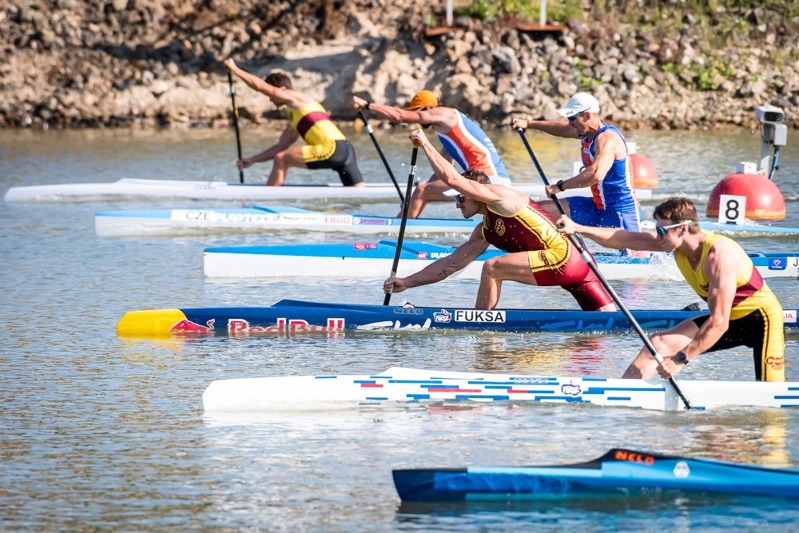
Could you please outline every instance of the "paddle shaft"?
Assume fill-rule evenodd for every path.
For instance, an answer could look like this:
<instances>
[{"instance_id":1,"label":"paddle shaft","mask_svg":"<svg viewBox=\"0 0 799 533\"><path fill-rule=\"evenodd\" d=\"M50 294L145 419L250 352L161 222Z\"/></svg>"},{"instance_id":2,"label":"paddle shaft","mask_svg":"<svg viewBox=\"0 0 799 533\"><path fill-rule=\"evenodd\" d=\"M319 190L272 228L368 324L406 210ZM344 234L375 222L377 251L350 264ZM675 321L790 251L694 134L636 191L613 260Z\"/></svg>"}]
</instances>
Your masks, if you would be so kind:
<instances>
[{"instance_id":1,"label":"paddle shaft","mask_svg":"<svg viewBox=\"0 0 799 533\"><path fill-rule=\"evenodd\" d=\"M579 251L580 255L594 273L613 300L618 307L627 318L631 325L643 342L646 347L660 365L664 362L662 356L658 353L653 344L640 325L623 303L618 295L599 269L593 258L584 248L578 238L573 235L569 235L569 238L575 248ZM674 377L670 377L668 380L685 405L686 409L693 409L692 405L679 386Z\"/></svg>"},{"instance_id":2,"label":"paddle shaft","mask_svg":"<svg viewBox=\"0 0 799 533\"><path fill-rule=\"evenodd\" d=\"M233 113L233 121L236 137L238 161L242 159L242 151L239 125L238 118L238 110L235 97L235 89L233 81L232 73L228 71L229 90L231 98ZM243 169L239 168L240 183L244 184L244 176Z\"/></svg>"},{"instance_id":3,"label":"paddle shaft","mask_svg":"<svg viewBox=\"0 0 799 533\"><path fill-rule=\"evenodd\" d=\"M400 198L401 203L405 205L405 197L402 192L384 153L374 133L362 108L358 107L358 112L360 117L363 122L368 133L395 187Z\"/></svg>"},{"instance_id":4,"label":"paddle shaft","mask_svg":"<svg viewBox=\"0 0 799 533\"><path fill-rule=\"evenodd\" d=\"M551 185L531 147L523 129L519 128L517 130L527 151L537 170L545 186L545 187ZM554 194L549 196L562 215L566 215L565 210L559 198ZM584 248L586 248L581 236L578 237Z\"/></svg>"},{"instance_id":5,"label":"paddle shaft","mask_svg":"<svg viewBox=\"0 0 799 533\"><path fill-rule=\"evenodd\" d=\"M402 215L398 238L390 276L392 278L396 276L407 223L409 207L409 201L404 201ZM412 152L406 191L406 198L410 199L412 189L415 179L417 158L419 149L418 145L414 144ZM384 299L383 306L388 305L391 297L391 293L386 293Z\"/></svg>"},{"instance_id":6,"label":"paddle shaft","mask_svg":"<svg viewBox=\"0 0 799 533\"><path fill-rule=\"evenodd\" d=\"M663 357L658 353L653 344L640 325L623 303L618 295L601 272L593 257L587 250L580 236L568 235L571 244L579 251L581 257L595 274L614 302L627 318L634 329L657 362L662 365ZM523 129L519 128L518 131L525 146L545 185L549 186L549 182L532 149L527 139ZM670 377L668 380L685 405L686 409L692 409L692 405L680 388L674 377ZM565 210L555 195L550 195L560 212L565 215Z\"/></svg>"}]
</instances>

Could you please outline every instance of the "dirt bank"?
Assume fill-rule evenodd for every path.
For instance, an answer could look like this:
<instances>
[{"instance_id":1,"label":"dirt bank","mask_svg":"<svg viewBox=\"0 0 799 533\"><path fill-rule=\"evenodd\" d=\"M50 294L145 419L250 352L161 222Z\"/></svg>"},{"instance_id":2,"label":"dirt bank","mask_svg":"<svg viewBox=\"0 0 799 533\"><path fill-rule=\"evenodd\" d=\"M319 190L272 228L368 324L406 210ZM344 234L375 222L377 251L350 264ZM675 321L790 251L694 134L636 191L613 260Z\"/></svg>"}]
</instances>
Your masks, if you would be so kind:
<instances>
[{"instance_id":1,"label":"dirt bank","mask_svg":"<svg viewBox=\"0 0 799 533\"><path fill-rule=\"evenodd\" d=\"M682 128L733 126L755 127L754 106L768 104L782 107L791 126L799 125L799 51L796 47L799 19L761 9L718 12L710 18L685 12L642 9L631 16L629 7L649 2L606 1L604 13L588 2L581 16L571 19L563 32L546 33L519 31L514 21L488 23L459 17L457 30L427 38L423 30L442 21L444 4L413 0L396 7L392 1L275 0L30 0L18 3L3 2L0 19L3 26L0 95L0 127L217 127L229 125L230 99L221 60L231 55L245 67L261 74L277 68L292 73L297 87L316 95L337 119L354 119L350 96L354 91L368 91L376 100L404 104L416 91L428 87L441 95L442 102L494 123L507 123L514 114L553 117L556 108L577 90L587 90L599 97L606 118L627 127ZM278 117L266 99L239 85L237 98L244 123Z\"/></svg>"}]
</instances>

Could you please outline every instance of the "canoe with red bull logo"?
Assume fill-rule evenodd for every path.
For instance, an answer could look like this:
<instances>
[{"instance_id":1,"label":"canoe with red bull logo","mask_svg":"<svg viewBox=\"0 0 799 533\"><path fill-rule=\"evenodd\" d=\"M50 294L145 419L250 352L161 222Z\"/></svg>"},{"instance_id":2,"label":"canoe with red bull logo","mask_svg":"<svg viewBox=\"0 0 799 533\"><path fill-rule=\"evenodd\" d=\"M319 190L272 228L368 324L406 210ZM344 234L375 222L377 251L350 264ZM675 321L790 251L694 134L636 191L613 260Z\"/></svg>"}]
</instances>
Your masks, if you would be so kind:
<instances>
[{"instance_id":1,"label":"canoe with red bull logo","mask_svg":"<svg viewBox=\"0 0 799 533\"><path fill-rule=\"evenodd\" d=\"M117 335L125 337L161 337L197 334L227 336L244 336L262 334L294 335L306 333L323 332L338 334L348 331L404 331L459 330L509 332L620 333L632 332L633 328L623 312L538 309L503 309L485 310L447 306L435 307L418 307L410 305L391 306L318 302L284 299L271 306L259 307L222 307L142 310L126 312L117 325ZM632 310L631 314L645 330L657 330L671 328L681 321L708 312L693 310ZM799 329L796 310L785 310L785 327L790 331Z\"/></svg>"}]
</instances>

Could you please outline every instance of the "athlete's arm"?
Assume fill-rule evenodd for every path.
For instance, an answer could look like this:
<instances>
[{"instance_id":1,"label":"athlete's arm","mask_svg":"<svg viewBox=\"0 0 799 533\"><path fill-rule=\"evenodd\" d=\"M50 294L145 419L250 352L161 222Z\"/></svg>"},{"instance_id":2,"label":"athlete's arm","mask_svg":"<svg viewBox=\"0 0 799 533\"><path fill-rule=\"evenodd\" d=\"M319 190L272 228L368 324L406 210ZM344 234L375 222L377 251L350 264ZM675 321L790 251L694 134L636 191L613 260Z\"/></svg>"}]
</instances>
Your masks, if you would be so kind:
<instances>
[{"instance_id":1,"label":"athlete's arm","mask_svg":"<svg viewBox=\"0 0 799 533\"><path fill-rule=\"evenodd\" d=\"M533 129L541 131L557 137L570 138L580 138L579 132L566 121L555 121L529 120L518 118L514 118L511 125L516 131L520 128L524 130L529 129Z\"/></svg>"},{"instance_id":2,"label":"athlete's arm","mask_svg":"<svg viewBox=\"0 0 799 533\"><path fill-rule=\"evenodd\" d=\"M239 78L251 88L271 98L277 98L285 101L292 107L299 108L311 101L309 97L286 88L273 86L262 79L238 67L232 58L227 58L224 63L228 70Z\"/></svg>"},{"instance_id":3,"label":"athlete's arm","mask_svg":"<svg viewBox=\"0 0 799 533\"><path fill-rule=\"evenodd\" d=\"M490 244L482 237L482 224L478 224L473 231L468 241L461 245L450 255L440 258L420 271L410 276L403 278L388 278L384 283L384 289L385 293L400 292L409 288L435 283L444 279L464 268L487 249Z\"/></svg>"},{"instance_id":4,"label":"athlete's arm","mask_svg":"<svg viewBox=\"0 0 799 533\"><path fill-rule=\"evenodd\" d=\"M606 176L616 159L622 158L625 152L623 142L619 136L611 132L607 132L596 137L595 141L597 146L597 155L592 163L584 167L580 173L568 180L564 180L564 189L571 189L587 187L601 182Z\"/></svg>"},{"instance_id":5,"label":"athlete's arm","mask_svg":"<svg viewBox=\"0 0 799 533\"><path fill-rule=\"evenodd\" d=\"M632 232L619 228L608 228L592 226L586 226L576 223L567 216L563 215L557 221L557 226L560 232L569 235L577 233L593 240L602 246L619 249L629 249L649 251L663 251L655 232Z\"/></svg>"},{"instance_id":6,"label":"athlete's arm","mask_svg":"<svg viewBox=\"0 0 799 533\"><path fill-rule=\"evenodd\" d=\"M419 129L410 133L411 140L423 149L434 171L436 177L461 193L480 202L500 207L500 212L507 214L515 213L528 201L527 196L521 192L501 185L483 184L462 177L453 166L430 142L423 130Z\"/></svg>"},{"instance_id":7,"label":"athlete's arm","mask_svg":"<svg viewBox=\"0 0 799 533\"><path fill-rule=\"evenodd\" d=\"M444 107L437 107L429 109L412 111L392 106L371 102L368 109L377 113L385 117L394 123L398 123L421 124L426 126L431 125L444 131L447 131L455 125L456 120L453 109ZM353 102L359 105L363 102L363 108L366 104L366 101L357 97L353 97Z\"/></svg>"},{"instance_id":8,"label":"athlete's arm","mask_svg":"<svg viewBox=\"0 0 799 533\"><path fill-rule=\"evenodd\" d=\"M709 284L707 301L710 312L709 317L701 327L694 338L683 350L688 358L695 357L711 348L729 328L730 316L737 287L737 275L741 262L740 251L731 242L727 242L723 239L718 239L712 246L708 254L704 267Z\"/></svg>"},{"instance_id":9,"label":"athlete's arm","mask_svg":"<svg viewBox=\"0 0 799 533\"><path fill-rule=\"evenodd\" d=\"M299 137L299 135L295 129L288 125L283 131L277 143L262 152L248 158L249 164L264 162L272 160L279 153L289 148Z\"/></svg>"}]
</instances>

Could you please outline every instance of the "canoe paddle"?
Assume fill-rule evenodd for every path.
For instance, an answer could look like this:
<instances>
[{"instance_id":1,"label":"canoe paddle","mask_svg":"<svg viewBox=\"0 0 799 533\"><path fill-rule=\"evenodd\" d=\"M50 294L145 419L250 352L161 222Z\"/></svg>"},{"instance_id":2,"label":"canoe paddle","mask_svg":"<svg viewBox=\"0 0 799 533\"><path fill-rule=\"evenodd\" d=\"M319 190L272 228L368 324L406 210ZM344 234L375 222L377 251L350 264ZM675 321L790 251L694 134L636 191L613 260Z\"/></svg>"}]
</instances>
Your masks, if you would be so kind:
<instances>
[{"instance_id":1,"label":"canoe paddle","mask_svg":"<svg viewBox=\"0 0 799 533\"><path fill-rule=\"evenodd\" d=\"M405 199L391 168L383 151L365 114L363 109L359 105L355 104L354 106L358 111L359 116L363 123L389 175L391 180L394 184L400 198L401 204L405 204Z\"/></svg>"},{"instance_id":2,"label":"canoe paddle","mask_svg":"<svg viewBox=\"0 0 799 533\"><path fill-rule=\"evenodd\" d=\"M661 366L664 361L662 356L658 353L650 339L643 330L638 322L622 302L618 295L601 272L592 255L588 252L582 239L572 233L568 237L572 244L578 251L581 257L595 274L614 302L626 317L649 351ZM522 128L518 128L517 130L527 150L545 185L549 186L549 182L530 145ZM694 408L682 391L674 377L669 377L669 382L685 405L686 409ZM558 207L561 213L565 215L565 211L557 196L553 194L551 198Z\"/></svg>"},{"instance_id":3,"label":"canoe paddle","mask_svg":"<svg viewBox=\"0 0 799 533\"><path fill-rule=\"evenodd\" d=\"M239 115L235 97L235 89L232 74L228 69L227 76L228 74L229 90L232 102L233 116L233 122L235 130L237 147L238 160L242 160L242 151L238 118ZM243 169L239 168L240 183L244 184L244 176Z\"/></svg>"},{"instance_id":4,"label":"canoe paddle","mask_svg":"<svg viewBox=\"0 0 799 533\"><path fill-rule=\"evenodd\" d=\"M390 276L392 278L396 276L407 223L409 207L409 201L415 180L417 158L420 144L414 139L405 197L408 200L403 202L403 206L402 215L398 238ZM391 292L385 294L383 305L388 305L391 297Z\"/></svg>"}]
</instances>

